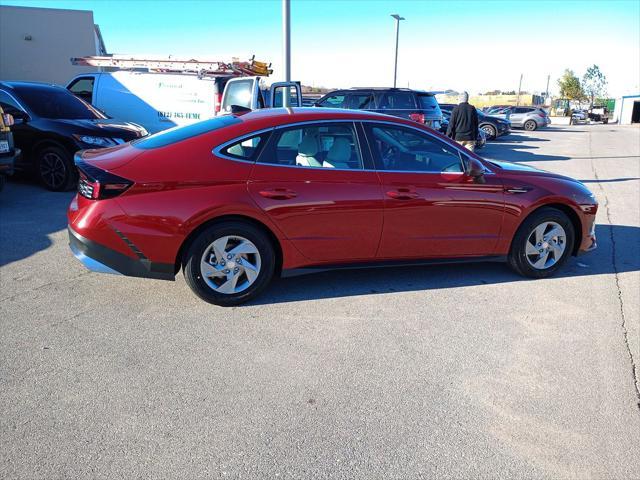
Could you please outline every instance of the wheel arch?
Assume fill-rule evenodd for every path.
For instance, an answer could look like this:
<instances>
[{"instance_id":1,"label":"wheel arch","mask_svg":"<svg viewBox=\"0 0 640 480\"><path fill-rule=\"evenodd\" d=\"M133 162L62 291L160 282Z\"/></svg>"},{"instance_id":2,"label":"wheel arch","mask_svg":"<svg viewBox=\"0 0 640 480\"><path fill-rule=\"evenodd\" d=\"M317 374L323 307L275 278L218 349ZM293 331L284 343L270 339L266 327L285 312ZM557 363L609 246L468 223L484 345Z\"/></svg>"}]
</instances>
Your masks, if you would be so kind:
<instances>
[{"instance_id":1,"label":"wheel arch","mask_svg":"<svg viewBox=\"0 0 640 480\"><path fill-rule=\"evenodd\" d=\"M281 244L274 232L264 223L256 219L249 216L238 214L226 214L215 217L203 222L191 231L184 240L181 245L176 256L175 263L175 273L177 274L184 264L184 257L191 243L204 230L216 224L228 221L237 221L246 223L255 226L264 232L268 237L273 245L276 258L276 270L275 274L279 275L281 271L283 263L283 253Z\"/></svg>"},{"instance_id":2,"label":"wheel arch","mask_svg":"<svg viewBox=\"0 0 640 480\"><path fill-rule=\"evenodd\" d=\"M558 210L567 215L571 222L574 228L574 243L571 248L572 255L576 256L580 245L580 240L582 237L582 223L576 211L570 206L566 204L555 202L550 202L538 206L530 211L527 215L523 217L514 232L518 232L524 222L534 214L542 209L551 208ZM513 248L513 242L516 236L514 233L510 246L509 251Z\"/></svg>"}]
</instances>

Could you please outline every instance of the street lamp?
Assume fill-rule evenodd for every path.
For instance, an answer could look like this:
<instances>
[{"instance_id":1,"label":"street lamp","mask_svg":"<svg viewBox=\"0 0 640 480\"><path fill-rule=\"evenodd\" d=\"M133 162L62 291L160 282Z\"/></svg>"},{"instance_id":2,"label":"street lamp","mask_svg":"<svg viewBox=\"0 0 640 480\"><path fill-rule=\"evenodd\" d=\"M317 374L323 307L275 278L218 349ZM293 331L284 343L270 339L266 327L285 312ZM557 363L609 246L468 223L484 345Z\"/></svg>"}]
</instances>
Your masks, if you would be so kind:
<instances>
[{"instance_id":1,"label":"street lamp","mask_svg":"<svg viewBox=\"0 0 640 480\"><path fill-rule=\"evenodd\" d=\"M396 87L397 71L398 46L399 36L399 24L401 20L405 20L405 18L400 16L397 14L393 14L391 15L396 21L396 41L395 52L394 75L394 80L393 85L394 89Z\"/></svg>"},{"instance_id":2,"label":"street lamp","mask_svg":"<svg viewBox=\"0 0 640 480\"><path fill-rule=\"evenodd\" d=\"M282 0L283 35L283 58L285 82L289 82L291 79L290 56L290 0ZM285 88L283 91L283 107L289 107L289 89Z\"/></svg>"}]
</instances>

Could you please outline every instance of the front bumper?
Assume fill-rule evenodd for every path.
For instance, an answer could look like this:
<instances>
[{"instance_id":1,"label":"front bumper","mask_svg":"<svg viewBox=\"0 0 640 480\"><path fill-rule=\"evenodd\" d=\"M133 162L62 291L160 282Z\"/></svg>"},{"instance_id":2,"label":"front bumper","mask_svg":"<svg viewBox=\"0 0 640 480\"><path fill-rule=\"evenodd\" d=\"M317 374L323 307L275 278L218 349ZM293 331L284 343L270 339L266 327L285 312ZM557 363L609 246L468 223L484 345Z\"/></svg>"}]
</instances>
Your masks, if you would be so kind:
<instances>
[{"instance_id":1,"label":"front bumper","mask_svg":"<svg viewBox=\"0 0 640 480\"><path fill-rule=\"evenodd\" d=\"M175 280L175 265L152 262L144 257L135 259L97 243L84 237L68 226L69 242L70 249L76 258L89 270L100 273L120 274L133 277L171 280Z\"/></svg>"}]
</instances>

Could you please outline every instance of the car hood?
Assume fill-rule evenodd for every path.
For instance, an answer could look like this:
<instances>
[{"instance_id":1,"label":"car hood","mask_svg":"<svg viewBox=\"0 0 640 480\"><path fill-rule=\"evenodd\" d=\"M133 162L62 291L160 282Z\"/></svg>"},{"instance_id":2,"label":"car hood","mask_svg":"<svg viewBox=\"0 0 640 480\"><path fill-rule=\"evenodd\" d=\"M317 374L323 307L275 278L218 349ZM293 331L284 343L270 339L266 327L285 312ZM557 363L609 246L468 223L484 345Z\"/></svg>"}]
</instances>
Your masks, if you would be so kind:
<instances>
[{"instance_id":1,"label":"car hood","mask_svg":"<svg viewBox=\"0 0 640 480\"><path fill-rule=\"evenodd\" d=\"M491 164L497 166L505 173L521 174L530 175L535 175L548 177L552 177L573 182L579 183L578 181L570 177L539 169L528 165L505 161L486 158L485 160Z\"/></svg>"},{"instance_id":2,"label":"car hood","mask_svg":"<svg viewBox=\"0 0 640 480\"><path fill-rule=\"evenodd\" d=\"M52 121L71 127L75 127L79 129L79 133L98 136L107 136L113 138L120 138L127 141L147 135L146 129L136 124L129 122L119 121L112 119L49 119Z\"/></svg>"}]
</instances>

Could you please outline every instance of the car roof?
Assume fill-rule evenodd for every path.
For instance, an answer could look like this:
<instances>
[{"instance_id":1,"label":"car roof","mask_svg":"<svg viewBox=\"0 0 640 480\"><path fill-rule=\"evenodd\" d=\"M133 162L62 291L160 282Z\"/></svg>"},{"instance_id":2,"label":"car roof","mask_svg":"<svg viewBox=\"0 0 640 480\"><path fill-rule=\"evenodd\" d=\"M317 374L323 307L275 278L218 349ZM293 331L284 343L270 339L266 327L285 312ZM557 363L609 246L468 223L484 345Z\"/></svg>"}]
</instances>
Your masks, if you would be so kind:
<instances>
[{"instance_id":1,"label":"car roof","mask_svg":"<svg viewBox=\"0 0 640 480\"><path fill-rule=\"evenodd\" d=\"M252 129L268 128L310 121L337 120L351 121L358 120L366 120L392 122L412 126L418 126L416 122L406 119L379 113L361 110L354 110L314 107L296 107L292 108L268 108L255 110L241 115L237 115L237 118L241 119L245 127Z\"/></svg>"},{"instance_id":2,"label":"car roof","mask_svg":"<svg viewBox=\"0 0 640 480\"><path fill-rule=\"evenodd\" d=\"M58 90L60 89L67 90L60 86L51 83L37 82L14 81L0 81L0 86L13 91L16 87L21 88L48 89L54 89Z\"/></svg>"},{"instance_id":3,"label":"car roof","mask_svg":"<svg viewBox=\"0 0 640 480\"><path fill-rule=\"evenodd\" d=\"M366 91L389 92L411 92L421 94L434 96L434 93L429 91L412 89L408 88L394 87L349 87L351 88L338 89L332 90L325 95L336 93L334 92L349 92Z\"/></svg>"}]
</instances>

